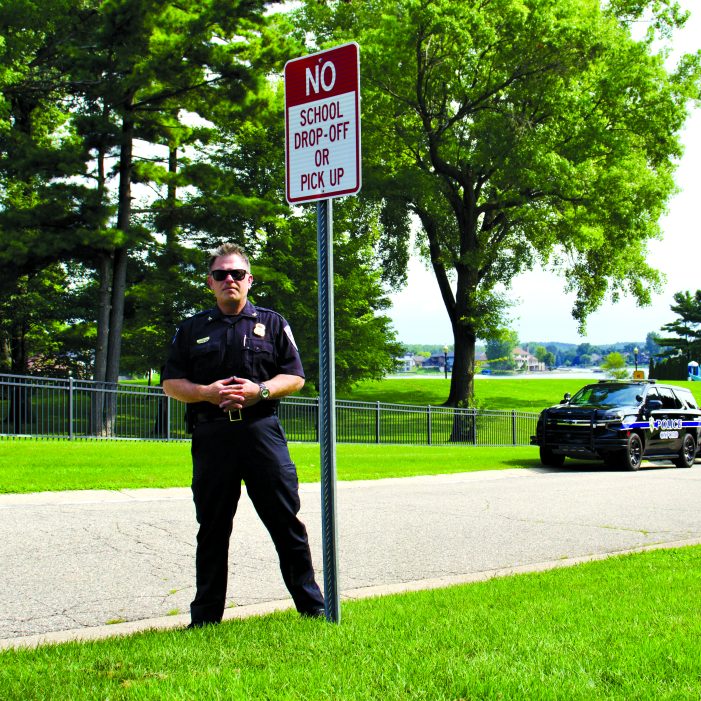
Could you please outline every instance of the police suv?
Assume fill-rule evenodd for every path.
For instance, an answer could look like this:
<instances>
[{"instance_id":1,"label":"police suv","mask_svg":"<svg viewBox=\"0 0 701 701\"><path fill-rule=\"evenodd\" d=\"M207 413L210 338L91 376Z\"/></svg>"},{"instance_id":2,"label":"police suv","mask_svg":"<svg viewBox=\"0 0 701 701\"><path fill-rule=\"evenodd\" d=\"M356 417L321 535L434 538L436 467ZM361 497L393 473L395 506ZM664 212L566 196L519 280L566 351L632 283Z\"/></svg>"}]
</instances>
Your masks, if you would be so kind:
<instances>
[{"instance_id":1,"label":"police suv","mask_svg":"<svg viewBox=\"0 0 701 701\"><path fill-rule=\"evenodd\" d=\"M544 410L539 417L535 436L531 436L531 445L539 445L541 464L557 467L562 466L566 457L585 459L601 459L610 467L623 467L629 470L638 470L642 460L670 460L678 467L692 467L699 447L701 431L701 411L689 389L657 383L653 380L641 381L612 381L604 380L584 387L573 396L566 394L560 404Z\"/></svg>"}]
</instances>

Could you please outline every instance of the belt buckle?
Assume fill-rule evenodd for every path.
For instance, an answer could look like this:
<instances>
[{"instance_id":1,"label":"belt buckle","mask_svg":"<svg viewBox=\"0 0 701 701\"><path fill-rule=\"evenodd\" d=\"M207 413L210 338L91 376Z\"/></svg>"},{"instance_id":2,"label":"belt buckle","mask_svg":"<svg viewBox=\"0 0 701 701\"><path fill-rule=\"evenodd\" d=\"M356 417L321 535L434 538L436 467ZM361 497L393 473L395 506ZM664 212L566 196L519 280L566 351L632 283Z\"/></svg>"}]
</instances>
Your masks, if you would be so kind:
<instances>
[{"instance_id":1,"label":"belt buckle","mask_svg":"<svg viewBox=\"0 0 701 701\"><path fill-rule=\"evenodd\" d=\"M232 422L238 422L242 421L242 416L240 408L239 410L231 411L232 410L227 411L227 412L229 416L229 421Z\"/></svg>"}]
</instances>

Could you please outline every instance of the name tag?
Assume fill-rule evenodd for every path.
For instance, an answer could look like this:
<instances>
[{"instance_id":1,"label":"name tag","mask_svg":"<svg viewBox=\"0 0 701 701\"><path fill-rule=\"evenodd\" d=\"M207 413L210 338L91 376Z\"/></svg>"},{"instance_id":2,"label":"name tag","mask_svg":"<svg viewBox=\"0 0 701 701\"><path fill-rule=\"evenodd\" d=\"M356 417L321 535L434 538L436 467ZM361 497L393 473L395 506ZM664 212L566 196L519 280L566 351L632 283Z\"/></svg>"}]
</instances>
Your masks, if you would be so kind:
<instances>
[{"instance_id":1,"label":"name tag","mask_svg":"<svg viewBox=\"0 0 701 701\"><path fill-rule=\"evenodd\" d=\"M203 344L210 340L210 338L208 335L207 337L201 338L196 340L196 343L199 344Z\"/></svg>"}]
</instances>

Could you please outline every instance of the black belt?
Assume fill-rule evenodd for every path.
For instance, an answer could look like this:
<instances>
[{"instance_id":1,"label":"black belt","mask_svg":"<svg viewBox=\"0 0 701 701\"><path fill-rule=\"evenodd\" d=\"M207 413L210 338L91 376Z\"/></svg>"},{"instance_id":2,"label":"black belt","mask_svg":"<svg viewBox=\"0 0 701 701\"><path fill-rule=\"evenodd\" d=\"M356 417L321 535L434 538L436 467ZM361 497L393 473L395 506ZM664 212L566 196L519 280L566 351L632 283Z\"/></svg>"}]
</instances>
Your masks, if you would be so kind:
<instances>
[{"instance_id":1,"label":"black belt","mask_svg":"<svg viewBox=\"0 0 701 701\"><path fill-rule=\"evenodd\" d=\"M234 410L215 413L209 412L195 412L193 419L194 426L204 423L218 422L237 423L243 422L254 419L271 416L276 414L275 408L270 407L266 407L264 411L258 410L256 406L249 409L243 410Z\"/></svg>"}]
</instances>

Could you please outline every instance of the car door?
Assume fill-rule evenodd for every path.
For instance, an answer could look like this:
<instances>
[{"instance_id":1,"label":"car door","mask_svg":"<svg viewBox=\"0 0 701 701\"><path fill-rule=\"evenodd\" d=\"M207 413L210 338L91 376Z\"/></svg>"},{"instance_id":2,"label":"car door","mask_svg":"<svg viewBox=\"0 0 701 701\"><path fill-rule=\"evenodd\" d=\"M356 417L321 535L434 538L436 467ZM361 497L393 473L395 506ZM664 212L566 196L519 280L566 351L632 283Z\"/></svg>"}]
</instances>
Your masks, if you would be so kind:
<instances>
[{"instance_id":1,"label":"car door","mask_svg":"<svg viewBox=\"0 0 701 701\"><path fill-rule=\"evenodd\" d=\"M660 411L655 412L655 432L658 443L655 452L662 455L676 455L680 452L683 435L682 425L683 413L682 404L670 388L658 387L659 397L663 405Z\"/></svg>"},{"instance_id":2,"label":"car door","mask_svg":"<svg viewBox=\"0 0 701 701\"><path fill-rule=\"evenodd\" d=\"M658 454L662 449L662 442L660 438L663 414L665 413L663 409L656 409L644 415L649 422L649 429L645 431L646 435L645 446L645 454ZM655 400L664 403L659 394L657 387L650 385L645 400L646 407L651 402Z\"/></svg>"}]
</instances>

